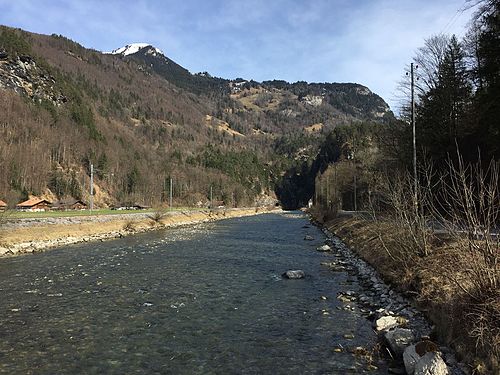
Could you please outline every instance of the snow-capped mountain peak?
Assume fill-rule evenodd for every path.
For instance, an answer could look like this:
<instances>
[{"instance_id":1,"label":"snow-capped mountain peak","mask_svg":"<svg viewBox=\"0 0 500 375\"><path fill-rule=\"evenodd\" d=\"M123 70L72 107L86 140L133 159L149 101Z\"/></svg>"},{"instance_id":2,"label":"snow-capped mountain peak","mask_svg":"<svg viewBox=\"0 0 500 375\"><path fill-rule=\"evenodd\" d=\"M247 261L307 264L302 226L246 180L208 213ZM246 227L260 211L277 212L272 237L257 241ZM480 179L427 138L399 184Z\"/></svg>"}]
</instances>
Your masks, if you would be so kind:
<instances>
[{"instance_id":1,"label":"snow-capped mountain peak","mask_svg":"<svg viewBox=\"0 0 500 375\"><path fill-rule=\"evenodd\" d=\"M137 53L139 51L145 48L150 47L150 53L154 55L159 54L164 55L162 51L148 43L130 43L132 44L127 44L126 46L116 49L108 53L111 54L120 55L125 56Z\"/></svg>"}]
</instances>

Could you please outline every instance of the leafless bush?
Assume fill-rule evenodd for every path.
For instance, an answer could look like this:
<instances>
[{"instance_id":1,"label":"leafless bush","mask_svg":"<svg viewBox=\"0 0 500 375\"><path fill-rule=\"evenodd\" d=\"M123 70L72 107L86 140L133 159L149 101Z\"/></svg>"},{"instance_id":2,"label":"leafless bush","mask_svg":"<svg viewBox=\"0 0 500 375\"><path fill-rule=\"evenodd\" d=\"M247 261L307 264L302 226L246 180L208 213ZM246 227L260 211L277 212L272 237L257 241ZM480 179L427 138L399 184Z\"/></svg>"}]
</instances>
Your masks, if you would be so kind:
<instances>
[{"instance_id":1,"label":"leafless bush","mask_svg":"<svg viewBox=\"0 0 500 375\"><path fill-rule=\"evenodd\" d=\"M445 227L448 233L455 238L458 245L462 247L463 253L470 261L470 266L467 270L468 278L472 284L469 288L462 284L462 289L475 299L482 299L474 295L470 290L496 290L500 288L500 238L499 234L500 226L500 163L492 160L486 169L481 168L480 162L467 166L459 154L457 164L448 163L448 174L442 177L443 186L440 190L439 220Z\"/></svg>"},{"instance_id":2,"label":"leafless bush","mask_svg":"<svg viewBox=\"0 0 500 375\"><path fill-rule=\"evenodd\" d=\"M454 240L457 255L462 263L468 265L458 273L450 273L450 277L469 298L468 312L474 325L470 334L477 339L478 344L487 345L500 356L500 327L498 320L500 312L500 162L492 160L487 168L481 168L480 162L473 164L465 164L462 158L459 154L457 163L449 162L447 174L442 176L442 186L438 200L440 203L436 210L438 218L448 233Z\"/></svg>"},{"instance_id":3,"label":"leafless bush","mask_svg":"<svg viewBox=\"0 0 500 375\"><path fill-rule=\"evenodd\" d=\"M423 183L419 180L415 185L414 177L409 174L399 175L386 180L385 186L380 199L386 208L383 212L379 212L375 209L372 210L372 216L383 224L377 235L385 250L391 258L401 264L406 268L410 268L418 259L429 255L431 251L431 246L434 236L433 231L429 224L432 220L432 188L431 184L433 173L431 167L422 168ZM388 227L391 228L393 241L389 247L386 242L387 234L380 232Z\"/></svg>"},{"instance_id":4,"label":"leafless bush","mask_svg":"<svg viewBox=\"0 0 500 375\"><path fill-rule=\"evenodd\" d=\"M273 99L273 95L272 94L267 92L263 92L258 94L254 101L254 104L260 107L264 107L268 105L271 101Z\"/></svg>"},{"instance_id":5,"label":"leafless bush","mask_svg":"<svg viewBox=\"0 0 500 375\"><path fill-rule=\"evenodd\" d=\"M128 232L132 232L135 230L137 222L135 220L129 219L130 220L126 220L123 226L123 230L127 231Z\"/></svg>"},{"instance_id":6,"label":"leafless bush","mask_svg":"<svg viewBox=\"0 0 500 375\"><path fill-rule=\"evenodd\" d=\"M435 287L443 293L438 297L448 301L450 311L460 312L460 325L453 326L454 333L476 340L477 349L490 359L500 358L500 246L500 162L492 161L484 168L481 163L466 164L459 154L454 160L449 160L447 168L438 174L433 172L431 168L421 168L415 194L413 176L394 177L387 179L384 189L379 193L381 204L372 212L375 223L374 233L389 256L406 270L424 271L428 269L438 272L451 283ZM426 282L432 285L435 274L431 274ZM499 364L493 361L493 367Z\"/></svg>"},{"instance_id":7,"label":"leafless bush","mask_svg":"<svg viewBox=\"0 0 500 375\"><path fill-rule=\"evenodd\" d=\"M167 213L166 212L163 208L156 208L151 214L147 215L148 219L150 219L152 225L155 226L163 225L162 221L165 217Z\"/></svg>"}]
</instances>

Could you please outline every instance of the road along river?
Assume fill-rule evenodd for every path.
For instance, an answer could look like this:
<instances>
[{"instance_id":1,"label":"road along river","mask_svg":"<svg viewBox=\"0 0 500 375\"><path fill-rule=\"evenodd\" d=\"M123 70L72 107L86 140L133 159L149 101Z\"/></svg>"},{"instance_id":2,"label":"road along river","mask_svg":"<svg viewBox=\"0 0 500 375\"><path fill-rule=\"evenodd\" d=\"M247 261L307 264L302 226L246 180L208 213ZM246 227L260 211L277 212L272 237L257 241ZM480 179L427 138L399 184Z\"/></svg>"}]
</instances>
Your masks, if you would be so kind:
<instances>
[{"instance_id":1,"label":"road along river","mask_svg":"<svg viewBox=\"0 0 500 375\"><path fill-rule=\"evenodd\" d=\"M295 212L246 217L146 233L100 243L90 243L60 248L44 253L0 259L0 373L15 374L145 374L245 374L362 373L387 374L387 364L376 360L370 370L366 358L354 355L351 349L358 347L371 349L377 342L371 324L356 307L348 308L336 296L347 289L357 293L362 289L356 278L345 272L334 272L320 263L333 259L331 254L315 251L326 239L319 229L310 225L305 215ZM299 280L283 279L281 274L290 269L303 269L307 277ZM308 235L314 240L303 240Z\"/></svg>"}]
</instances>

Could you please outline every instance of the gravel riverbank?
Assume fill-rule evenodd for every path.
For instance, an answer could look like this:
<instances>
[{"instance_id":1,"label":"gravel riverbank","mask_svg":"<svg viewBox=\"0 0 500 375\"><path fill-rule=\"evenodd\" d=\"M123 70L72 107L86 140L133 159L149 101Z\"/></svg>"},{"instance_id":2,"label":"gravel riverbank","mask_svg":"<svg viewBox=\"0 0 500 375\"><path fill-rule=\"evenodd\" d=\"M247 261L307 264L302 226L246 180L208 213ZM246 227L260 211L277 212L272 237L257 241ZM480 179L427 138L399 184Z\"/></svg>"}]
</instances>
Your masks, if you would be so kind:
<instances>
[{"instance_id":1,"label":"gravel riverbank","mask_svg":"<svg viewBox=\"0 0 500 375\"><path fill-rule=\"evenodd\" d=\"M264 209L248 208L211 211L177 211L165 213L163 217L156 223L151 217L155 214L149 213L137 213L117 215L110 215L88 216L27 219L16 219L4 224L0 237L0 256L5 256L37 252L61 246L83 242L100 241L116 238L120 238L128 235L166 228L224 219L228 218L254 215L269 212Z\"/></svg>"}]
</instances>

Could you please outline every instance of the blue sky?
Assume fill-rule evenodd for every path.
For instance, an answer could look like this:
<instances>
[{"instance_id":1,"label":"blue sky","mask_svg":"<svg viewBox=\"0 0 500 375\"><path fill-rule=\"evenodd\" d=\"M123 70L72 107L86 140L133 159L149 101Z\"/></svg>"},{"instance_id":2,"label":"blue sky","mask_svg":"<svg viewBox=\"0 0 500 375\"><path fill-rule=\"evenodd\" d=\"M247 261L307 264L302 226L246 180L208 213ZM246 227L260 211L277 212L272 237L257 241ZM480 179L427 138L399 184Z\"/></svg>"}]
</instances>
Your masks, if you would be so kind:
<instances>
[{"instance_id":1,"label":"blue sky","mask_svg":"<svg viewBox=\"0 0 500 375\"><path fill-rule=\"evenodd\" d=\"M168 56L192 72L207 71L213 75L228 78L240 77L257 80L282 79L292 82L300 80L311 82L357 82L365 85L385 99L397 111L396 86L415 51L431 35L443 32L463 35L473 10L461 11L468 2L461 0L355 0L169 0L52 0L0 0L0 24L45 34L62 34L87 47L103 51L109 51L132 42L148 42L159 48Z\"/></svg>"}]
</instances>

